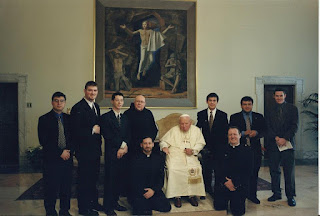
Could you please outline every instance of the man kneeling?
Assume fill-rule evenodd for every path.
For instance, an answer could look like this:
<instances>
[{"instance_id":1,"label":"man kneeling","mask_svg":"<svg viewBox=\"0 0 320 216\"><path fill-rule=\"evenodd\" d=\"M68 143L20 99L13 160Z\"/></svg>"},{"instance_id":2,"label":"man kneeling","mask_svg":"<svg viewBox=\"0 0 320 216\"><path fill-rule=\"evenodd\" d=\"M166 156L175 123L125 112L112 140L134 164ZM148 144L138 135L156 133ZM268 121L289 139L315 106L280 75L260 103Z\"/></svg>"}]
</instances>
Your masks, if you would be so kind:
<instances>
[{"instance_id":1,"label":"man kneeling","mask_svg":"<svg viewBox=\"0 0 320 216\"><path fill-rule=\"evenodd\" d=\"M202 150L205 145L205 140L199 128L191 124L191 120L190 115L184 114L179 117L179 125L172 128L162 137L160 144L160 149L167 154L166 155L167 178L164 186L164 190L167 198L171 198L175 197L175 206L180 209L181 205L181 196L189 196L189 201L192 206L199 206L195 196L205 196L205 190L202 173L202 168L199 160L197 154Z\"/></svg>"},{"instance_id":2,"label":"man kneeling","mask_svg":"<svg viewBox=\"0 0 320 216\"><path fill-rule=\"evenodd\" d=\"M133 161L131 169L132 186L131 191L131 201L133 208L133 215L152 215L152 210L163 212L168 212L171 210L171 206L168 200L162 191L164 176L164 161L162 157L158 154L153 154L152 151L154 144L150 137L145 137L142 141L140 145L142 151L136 155Z\"/></svg>"}]
</instances>

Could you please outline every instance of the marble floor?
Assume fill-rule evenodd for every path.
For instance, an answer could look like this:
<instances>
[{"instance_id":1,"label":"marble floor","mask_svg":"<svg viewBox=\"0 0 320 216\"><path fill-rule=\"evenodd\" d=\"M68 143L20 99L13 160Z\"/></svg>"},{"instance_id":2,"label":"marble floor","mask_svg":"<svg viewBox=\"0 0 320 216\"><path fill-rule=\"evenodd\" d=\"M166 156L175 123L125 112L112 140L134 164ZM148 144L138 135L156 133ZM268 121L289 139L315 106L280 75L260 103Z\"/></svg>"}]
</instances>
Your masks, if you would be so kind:
<instances>
[{"instance_id":1,"label":"marble floor","mask_svg":"<svg viewBox=\"0 0 320 216\"><path fill-rule=\"evenodd\" d=\"M301 216L311 216L318 215L318 207L319 203L318 196L318 166L312 165L305 166L296 166L296 185L297 195L296 199L297 203L296 207L288 207L283 191L283 199L275 202L268 202L267 198L272 195L271 191L258 191L258 197L261 201L260 206L247 201L246 206L246 216L258 216L267 215L286 216L290 215ZM45 215L45 213L42 200L23 200L15 201L18 197L42 177L42 173L21 173L17 174L0 174L0 216L38 215ZM163 214L155 211L155 215L194 216L202 216L229 215L231 214L225 211L219 212L213 210L211 200L207 199L204 201L199 201L199 208L193 207L188 203L183 203L182 209L178 209L173 206L172 211L169 213ZM262 167L259 174L259 177L270 182L269 167ZM78 216L77 201L72 198L70 214ZM118 216L130 215L130 212L118 212ZM284 188L283 180L282 182L282 188ZM104 213L100 212L100 215L105 215Z\"/></svg>"}]
</instances>

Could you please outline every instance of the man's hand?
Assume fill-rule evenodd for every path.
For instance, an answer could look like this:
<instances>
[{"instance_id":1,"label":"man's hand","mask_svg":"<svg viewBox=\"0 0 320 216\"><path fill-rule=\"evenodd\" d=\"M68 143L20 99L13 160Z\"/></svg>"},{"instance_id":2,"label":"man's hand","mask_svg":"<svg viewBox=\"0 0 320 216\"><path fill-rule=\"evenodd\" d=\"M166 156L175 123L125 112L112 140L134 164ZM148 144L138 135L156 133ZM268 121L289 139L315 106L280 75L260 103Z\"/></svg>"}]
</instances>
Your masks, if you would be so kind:
<instances>
[{"instance_id":1,"label":"man's hand","mask_svg":"<svg viewBox=\"0 0 320 216\"><path fill-rule=\"evenodd\" d=\"M236 189L231 179L230 179L226 177L227 182L224 183L224 184L229 190L230 191L235 191Z\"/></svg>"},{"instance_id":2,"label":"man's hand","mask_svg":"<svg viewBox=\"0 0 320 216\"><path fill-rule=\"evenodd\" d=\"M246 130L244 133L245 136L249 135L251 132L251 130Z\"/></svg>"},{"instance_id":3,"label":"man's hand","mask_svg":"<svg viewBox=\"0 0 320 216\"><path fill-rule=\"evenodd\" d=\"M255 130L251 130L249 134L250 139L251 138L256 136L257 135L257 131Z\"/></svg>"},{"instance_id":4,"label":"man's hand","mask_svg":"<svg viewBox=\"0 0 320 216\"><path fill-rule=\"evenodd\" d=\"M64 160L68 160L70 157L70 150L64 149L66 150L63 150L62 154L59 156Z\"/></svg>"},{"instance_id":5,"label":"man's hand","mask_svg":"<svg viewBox=\"0 0 320 216\"><path fill-rule=\"evenodd\" d=\"M146 193L145 192L143 196L147 199L151 198L154 194L155 193L154 190L153 190L150 188L145 188L144 191L145 189Z\"/></svg>"},{"instance_id":6,"label":"man's hand","mask_svg":"<svg viewBox=\"0 0 320 216\"><path fill-rule=\"evenodd\" d=\"M189 148L185 148L184 153L185 151L185 155L186 154L189 156L193 155L193 150Z\"/></svg>"},{"instance_id":7,"label":"man's hand","mask_svg":"<svg viewBox=\"0 0 320 216\"><path fill-rule=\"evenodd\" d=\"M275 141L276 139L276 144L280 147L286 145L287 140L283 138L281 138L277 136L276 135Z\"/></svg>"},{"instance_id":8,"label":"man's hand","mask_svg":"<svg viewBox=\"0 0 320 216\"><path fill-rule=\"evenodd\" d=\"M168 147L164 147L163 149L162 147L162 151L165 153L167 154L165 155L169 155L170 153Z\"/></svg>"},{"instance_id":9,"label":"man's hand","mask_svg":"<svg viewBox=\"0 0 320 216\"><path fill-rule=\"evenodd\" d=\"M121 147L117 152L117 158L120 159L126 154L125 149L121 149Z\"/></svg>"},{"instance_id":10,"label":"man's hand","mask_svg":"<svg viewBox=\"0 0 320 216\"><path fill-rule=\"evenodd\" d=\"M100 134L100 126L98 125L94 125L93 130L95 134Z\"/></svg>"}]
</instances>

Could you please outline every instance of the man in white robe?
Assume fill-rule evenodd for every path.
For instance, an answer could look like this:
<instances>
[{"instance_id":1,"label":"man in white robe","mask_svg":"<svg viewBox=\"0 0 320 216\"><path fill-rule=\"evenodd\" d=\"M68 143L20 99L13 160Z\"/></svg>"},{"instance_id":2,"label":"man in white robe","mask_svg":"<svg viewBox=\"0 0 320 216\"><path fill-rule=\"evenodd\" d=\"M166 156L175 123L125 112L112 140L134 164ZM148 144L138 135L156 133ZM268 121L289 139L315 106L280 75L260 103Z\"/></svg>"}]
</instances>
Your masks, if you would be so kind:
<instances>
[{"instance_id":1,"label":"man in white robe","mask_svg":"<svg viewBox=\"0 0 320 216\"><path fill-rule=\"evenodd\" d=\"M194 206L198 206L196 196L205 196L205 190L202 173L202 168L197 156L200 151L202 150L205 145L205 140L199 128L191 124L191 119L189 115L184 114L179 117L179 125L172 128L162 137L160 144L160 148L166 155L166 174L164 186L164 192L167 198L175 198L175 206L179 208L181 205L181 196L189 196L189 202Z\"/></svg>"}]
</instances>

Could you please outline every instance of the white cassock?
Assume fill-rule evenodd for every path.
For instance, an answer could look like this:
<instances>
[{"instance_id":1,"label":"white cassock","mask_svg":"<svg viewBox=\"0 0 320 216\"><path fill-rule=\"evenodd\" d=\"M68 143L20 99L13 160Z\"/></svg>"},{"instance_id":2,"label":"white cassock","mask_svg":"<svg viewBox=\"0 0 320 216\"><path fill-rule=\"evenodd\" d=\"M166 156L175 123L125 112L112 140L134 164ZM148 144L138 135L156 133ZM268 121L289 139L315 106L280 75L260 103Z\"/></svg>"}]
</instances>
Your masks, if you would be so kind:
<instances>
[{"instance_id":1,"label":"white cassock","mask_svg":"<svg viewBox=\"0 0 320 216\"><path fill-rule=\"evenodd\" d=\"M186 132L181 131L179 125L170 129L162 138L160 144L160 149L167 147L169 148L169 153L166 157L166 168L164 185L163 189L165 194L167 198L170 198L180 196L205 196L205 190L202 173L202 168L199 160L197 154L202 150L205 145L205 141L201 131L197 126L191 125L190 129ZM190 156L186 155L184 151L186 147L194 150L194 154Z\"/></svg>"}]
</instances>

